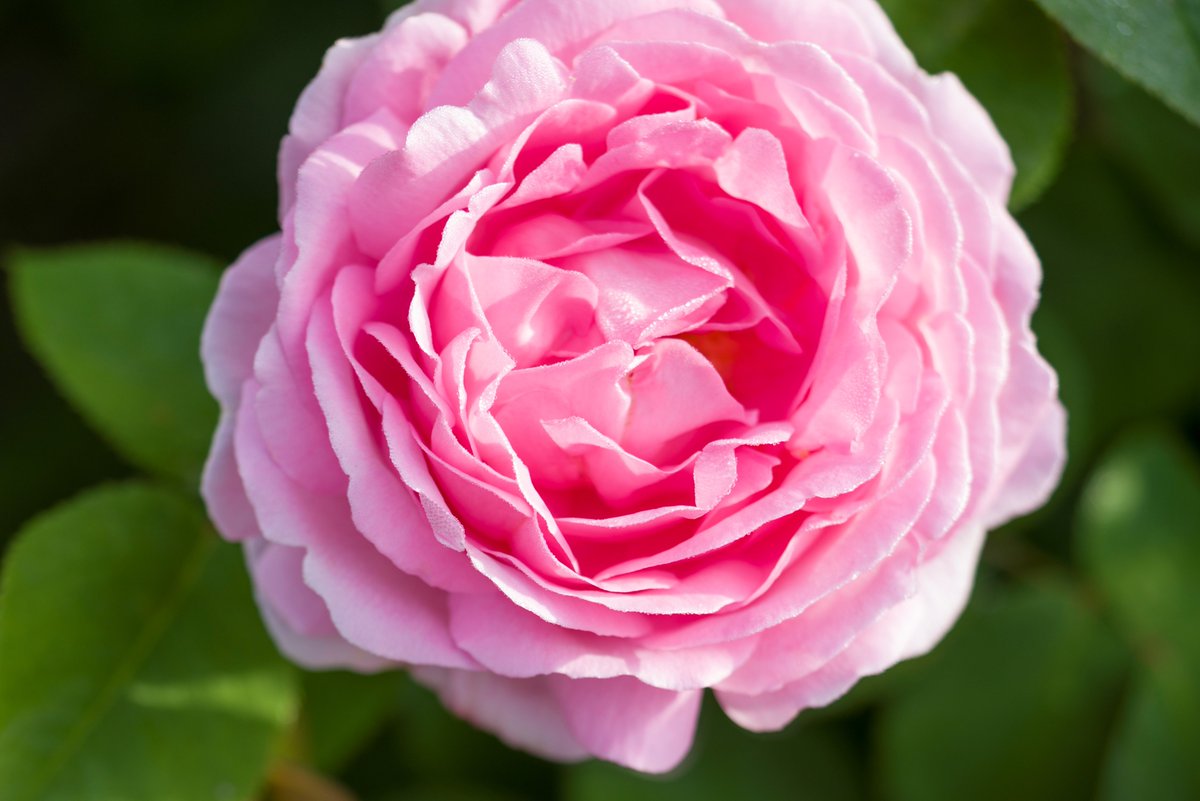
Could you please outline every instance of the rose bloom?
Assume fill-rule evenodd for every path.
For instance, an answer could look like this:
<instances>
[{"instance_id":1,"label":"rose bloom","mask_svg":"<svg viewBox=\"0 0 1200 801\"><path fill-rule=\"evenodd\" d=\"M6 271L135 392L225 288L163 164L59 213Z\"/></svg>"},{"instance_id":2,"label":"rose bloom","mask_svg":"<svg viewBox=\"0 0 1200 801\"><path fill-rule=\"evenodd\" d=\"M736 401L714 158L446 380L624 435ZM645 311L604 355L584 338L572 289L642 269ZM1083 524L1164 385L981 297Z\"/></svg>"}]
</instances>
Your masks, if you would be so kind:
<instances>
[{"instance_id":1,"label":"rose bloom","mask_svg":"<svg viewBox=\"0 0 1200 801\"><path fill-rule=\"evenodd\" d=\"M203 484L208 507L224 537L243 543L264 617L282 650L301 665L370 671L405 665L455 712L518 747L561 760L593 755L645 771L667 771L687 754L706 687L735 722L752 730L780 729L804 708L830 703L861 678L928 649L947 631L967 599L985 530L1044 502L1063 465L1064 414L1029 327L1040 276L1037 258L1005 208L1014 167L988 116L954 77L923 74L873 0L422 0L392 15L382 33L337 43L296 107L279 161L282 232L250 248L226 274L203 336L208 382L224 409Z\"/></svg>"}]
</instances>

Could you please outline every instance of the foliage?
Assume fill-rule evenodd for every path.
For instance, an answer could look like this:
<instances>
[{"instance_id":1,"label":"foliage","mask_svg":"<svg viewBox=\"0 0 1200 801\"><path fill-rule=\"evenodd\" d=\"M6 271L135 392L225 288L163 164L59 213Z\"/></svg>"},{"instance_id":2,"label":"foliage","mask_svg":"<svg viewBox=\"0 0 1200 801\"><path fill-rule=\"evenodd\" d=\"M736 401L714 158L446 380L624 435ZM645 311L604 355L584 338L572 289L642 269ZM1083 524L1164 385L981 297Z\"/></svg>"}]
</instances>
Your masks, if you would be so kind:
<instances>
[{"instance_id":1,"label":"foliage","mask_svg":"<svg viewBox=\"0 0 1200 801\"><path fill-rule=\"evenodd\" d=\"M1049 184L1058 170L1070 136L1074 115L1074 97L1069 70L1066 40L1028 0L963 0L950 4L936 0L883 0L882 4L923 67L930 72L953 71L989 111L1011 149L1017 172L1011 200L1014 209L1029 205Z\"/></svg>"},{"instance_id":2,"label":"foliage","mask_svg":"<svg viewBox=\"0 0 1200 801\"><path fill-rule=\"evenodd\" d=\"M293 673L275 652L257 618L237 548L218 541L194 501L177 492L141 483L96 488L29 523L6 556L0 625L0 785L9 801L74 800L84 798L239 799L256 790L274 745L296 710Z\"/></svg>"}]
</instances>

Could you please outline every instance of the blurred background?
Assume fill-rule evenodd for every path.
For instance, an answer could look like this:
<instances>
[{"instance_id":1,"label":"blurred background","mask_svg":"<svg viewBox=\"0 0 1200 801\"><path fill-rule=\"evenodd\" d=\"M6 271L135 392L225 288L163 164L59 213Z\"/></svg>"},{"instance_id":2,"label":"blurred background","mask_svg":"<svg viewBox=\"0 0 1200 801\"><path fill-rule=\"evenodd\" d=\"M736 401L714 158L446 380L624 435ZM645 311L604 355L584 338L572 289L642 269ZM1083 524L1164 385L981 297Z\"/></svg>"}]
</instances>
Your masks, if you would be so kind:
<instances>
[{"instance_id":1,"label":"blurred background","mask_svg":"<svg viewBox=\"0 0 1200 801\"><path fill-rule=\"evenodd\" d=\"M278 747L263 798L389 801L795 798L800 799L1200 799L1200 472L1200 128L1084 51L1028 0L969 0L953 4L895 0L884 4L927 69L955 69L986 104L1011 143L1021 172L1013 207L1044 262L1044 300L1035 320L1042 350L1059 371L1070 418L1070 465L1048 507L991 535L972 605L956 630L933 654L866 682L831 708L806 712L782 734L757 736L736 730L714 706L706 707L697 747L681 771L663 779L644 779L604 764L558 767L513 751L444 713L433 697L398 674L368 678L338 673L303 676L300 714ZM392 4L371 0L301 3L278 0L201 0L184 4L148 0L11 0L0 4L0 244L9 259L67 243L143 239L180 246L227 263L244 247L276 229L275 152L296 98L334 38L375 31ZM36 513L93 485L137 474L69 406L25 349L7 305L0 326L0 543L6 543Z\"/></svg>"}]
</instances>

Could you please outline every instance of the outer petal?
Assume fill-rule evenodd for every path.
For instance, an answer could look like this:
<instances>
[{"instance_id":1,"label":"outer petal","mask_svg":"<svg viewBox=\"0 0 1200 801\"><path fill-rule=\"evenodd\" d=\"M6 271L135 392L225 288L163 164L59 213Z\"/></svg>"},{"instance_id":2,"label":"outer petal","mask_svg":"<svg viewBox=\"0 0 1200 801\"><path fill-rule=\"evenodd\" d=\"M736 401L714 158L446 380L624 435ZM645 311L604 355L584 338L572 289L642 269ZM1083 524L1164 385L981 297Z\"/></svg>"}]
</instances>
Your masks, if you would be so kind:
<instances>
[{"instance_id":1,"label":"outer petal","mask_svg":"<svg viewBox=\"0 0 1200 801\"><path fill-rule=\"evenodd\" d=\"M813 42L828 50L853 52L869 56L874 55L878 45L871 39L875 31L843 0L808 0L798 3L787 0L720 0L728 18L752 36L764 42L791 40Z\"/></svg>"},{"instance_id":2,"label":"outer petal","mask_svg":"<svg viewBox=\"0 0 1200 801\"><path fill-rule=\"evenodd\" d=\"M239 468L246 481L246 490L264 536L273 542L305 548L304 582L324 599L335 628L351 644L389 660L472 668L475 663L450 641L444 595L423 582L396 569L353 528L344 497L314 494L297 486L272 461L251 414L239 414L236 449Z\"/></svg>"},{"instance_id":3,"label":"outer petal","mask_svg":"<svg viewBox=\"0 0 1200 801\"><path fill-rule=\"evenodd\" d=\"M518 3L494 25L483 31L449 64L431 96L430 105L463 105L483 86L498 55L509 42L524 38L540 41L554 54L565 59L572 58L581 45L620 20L632 18L667 9L685 7L720 17L723 12L714 0L607 0L601 3L590 0L524 0Z\"/></svg>"},{"instance_id":4,"label":"outer petal","mask_svg":"<svg viewBox=\"0 0 1200 801\"><path fill-rule=\"evenodd\" d=\"M279 216L281 222L295 203L296 181L300 166L320 144L335 134L342 126L342 100L356 70L370 52L376 36L369 36L358 39L341 39L327 52L318 75L304 90L290 120L288 134L281 143L278 166L278 180L280 189Z\"/></svg>"},{"instance_id":5,"label":"outer petal","mask_svg":"<svg viewBox=\"0 0 1200 801\"><path fill-rule=\"evenodd\" d=\"M334 626L323 600L304 583L302 575L303 550L273 544L263 540L258 540L246 547L247 565L254 579L259 602L268 628L281 650L294 661L315 669L348 668L364 672L376 671L392 666L387 660L351 645L343 639Z\"/></svg>"},{"instance_id":6,"label":"outer petal","mask_svg":"<svg viewBox=\"0 0 1200 801\"><path fill-rule=\"evenodd\" d=\"M609 678L632 676L654 687L675 691L700 689L716 684L733 672L750 654L754 643L747 641L710 647L664 651L640 647L636 640L602 636L557 626L521 609L503 597L481 596L454 596L451 601L451 630L456 643L489 669L506 676L521 677L555 674L572 678ZM513 642L523 642L523 647L513 648Z\"/></svg>"},{"instance_id":7,"label":"outer petal","mask_svg":"<svg viewBox=\"0 0 1200 801\"><path fill-rule=\"evenodd\" d=\"M643 772L662 773L676 767L690 749L699 713L702 690L675 692L653 688L633 678L593 679L570 679L556 675L545 679L561 706L568 725L580 743L594 755Z\"/></svg>"},{"instance_id":8,"label":"outer petal","mask_svg":"<svg viewBox=\"0 0 1200 801\"><path fill-rule=\"evenodd\" d=\"M506 743L546 757L563 761L579 761L590 755L589 749L580 744L565 718L544 677L532 679L512 679L484 672L417 667L412 670L414 678L437 692L446 706L453 712L480 727L493 732Z\"/></svg>"},{"instance_id":9,"label":"outer petal","mask_svg":"<svg viewBox=\"0 0 1200 801\"><path fill-rule=\"evenodd\" d=\"M224 274L216 297L207 317L201 341L201 354L209 387L223 407L234 407L241 396L241 385L252 373L255 353L261 340L271 326L279 297L273 270L280 251L281 237L277 234L264 239L247 249Z\"/></svg>"},{"instance_id":10,"label":"outer petal","mask_svg":"<svg viewBox=\"0 0 1200 801\"><path fill-rule=\"evenodd\" d=\"M962 611L969 596L984 532L981 526L973 526L955 535L947 547L916 570L916 592L908 599L894 606L863 631L833 659L810 673L774 691L751 695L717 690L717 697L726 713L742 727L756 731L773 731L783 728L804 708L824 706L844 694L861 678L881 672L899 661L923 654L939 642Z\"/></svg>"},{"instance_id":11,"label":"outer petal","mask_svg":"<svg viewBox=\"0 0 1200 801\"><path fill-rule=\"evenodd\" d=\"M252 374L255 350L269 328L278 298L273 269L280 250L281 238L277 235L263 240L250 248L226 271L202 332L201 353L208 385L222 407L221 419L203 472L201 491L217 529L228 539L239 541L256 536L258 532L253 510L247 501L233 453L234 420L241 400L242 385Z\"/></svg>"},{"instance_id":12,"label":"outer petal","mask_svg":"<svg viewBox=\"0 0 1200 801\"><path fill-rule=\"evenodd\" d=\"M999 397L1000 446L998 478L987 520L987 525L997 525L1015 516L1026 513L1044 503L1057 483L1066 461L1065 442L1066 414L1058 398L1057 376L1037 352L1029 321L1037 297L1038 261L1025 237L1012 219L1006 217L1000 223L1000 241L995 290L1012 334L1009 379Z\"/></svg>"}]
</instances>

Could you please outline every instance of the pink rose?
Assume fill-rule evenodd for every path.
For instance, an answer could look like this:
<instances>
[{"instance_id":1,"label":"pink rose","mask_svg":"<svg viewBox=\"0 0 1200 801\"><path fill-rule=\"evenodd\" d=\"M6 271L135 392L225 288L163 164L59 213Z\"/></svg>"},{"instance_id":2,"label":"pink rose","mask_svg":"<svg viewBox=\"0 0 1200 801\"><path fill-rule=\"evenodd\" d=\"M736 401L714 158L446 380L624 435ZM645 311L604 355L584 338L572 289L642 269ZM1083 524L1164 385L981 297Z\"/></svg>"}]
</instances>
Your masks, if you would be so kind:
<instances>
[{"instance_id":1,"label":"pink rose","mask_svg":"<svg viewBox=\"0 0 1200 801\"><path fill-rule=\"evenodd\" d=\"M1064 413L1028 325L1040 282L1038 261L1005 207L1013 167L990 119L953 76L924 75L872 0L423 0L394 14L381 34L337 43L298 103L280 158L282 233L251 248L226 274L202 343L210 384L224 409L203 491L221 532L244 544L264 615L281 648L302 665L370 670L406 665L453 710L516 746L559 759L598 756L648 772L671 769L688 750L705 687L740 726L767 731L844 693L858 679L932 647L959 613L969 592L984 530L1043 502L1063 464Z\"/></svg>"}]
</instances>

